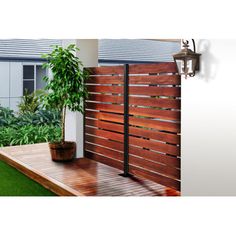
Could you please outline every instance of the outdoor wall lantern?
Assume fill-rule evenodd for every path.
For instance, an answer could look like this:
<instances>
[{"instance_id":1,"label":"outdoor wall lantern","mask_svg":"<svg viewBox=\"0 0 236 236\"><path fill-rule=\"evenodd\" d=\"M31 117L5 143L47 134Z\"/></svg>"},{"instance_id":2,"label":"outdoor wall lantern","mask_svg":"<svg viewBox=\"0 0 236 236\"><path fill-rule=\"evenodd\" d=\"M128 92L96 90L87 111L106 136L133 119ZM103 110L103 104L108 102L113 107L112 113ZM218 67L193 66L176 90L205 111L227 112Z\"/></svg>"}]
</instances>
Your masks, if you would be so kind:
<instances>
[{"instance_id":1,"label":"outdoor wall lantern","mask_svg":"<svg viewBox=\"0 0 236 236\"><path fill-rule=\"evenodd\" d=\"M174 61L176 62L178 70L179 75L185 75L185 79L188 76L192 77L195 76L195 72L198 71L199 71L199 59L201 54L197 53L196 52L195 42L193 38L192 40L193 46L193 52L190 48L189 50L189 41L187 40L182 40L183 47L179 53L173 55Z\"/></svg>"}]
</instances>

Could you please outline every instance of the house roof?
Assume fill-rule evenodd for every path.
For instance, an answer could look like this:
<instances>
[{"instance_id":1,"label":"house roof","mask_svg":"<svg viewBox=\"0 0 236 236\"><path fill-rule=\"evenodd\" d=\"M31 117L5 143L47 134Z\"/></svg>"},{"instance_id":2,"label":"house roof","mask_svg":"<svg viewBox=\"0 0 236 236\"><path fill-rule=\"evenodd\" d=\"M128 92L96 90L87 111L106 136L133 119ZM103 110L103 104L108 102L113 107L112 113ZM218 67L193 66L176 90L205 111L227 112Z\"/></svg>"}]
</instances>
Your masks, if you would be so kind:
<instances>
[{"instance_id":1,"label":"house roof","mask_svg":"<svg viewBox=\"0 0 236 236\"><path fill-rule=\"evenodd\" d=\"M162 62L169 62L173 61L172 55L180 50L180 43L175 41L165 41L137 39L100 39L99 42L99 54L98 56L100 64L114 63L118 64L125 63L139 63ZM39 40L31 39L0 39L0 60L42 60L41 55L44 53L49 53L52 49L52 45L62 45L62 39L37 39Z\"/></svg>"},{"instance_id":2,"label":"house roof","mask_svg":"<svg viewBox=\"0 0 236 236\"><path fill-rule=\"evenodd\" d=\"M41 55L44 53L48 53L52 50L52 46L55 45L62 45L62 40L48 39L41 39L37 40L31 39L4 39L6 40L1 39L0 42L0 59L3 60L15 60L13 59L20 60L42 60Z\"/></svg>"},{"instance_id":3,"label":"house roof","mask_svg":"<svg viewBox=\"0 0 236 236\"><path fill-rule=\"evenodd\" d=\"M180 46L181 48L180 42L172 41L165 41L138 39L100 39L99 42L99 63L136 63L165 62L172 62L173 60L172 55L180 50Z\"/></svg>"}]
</instances>

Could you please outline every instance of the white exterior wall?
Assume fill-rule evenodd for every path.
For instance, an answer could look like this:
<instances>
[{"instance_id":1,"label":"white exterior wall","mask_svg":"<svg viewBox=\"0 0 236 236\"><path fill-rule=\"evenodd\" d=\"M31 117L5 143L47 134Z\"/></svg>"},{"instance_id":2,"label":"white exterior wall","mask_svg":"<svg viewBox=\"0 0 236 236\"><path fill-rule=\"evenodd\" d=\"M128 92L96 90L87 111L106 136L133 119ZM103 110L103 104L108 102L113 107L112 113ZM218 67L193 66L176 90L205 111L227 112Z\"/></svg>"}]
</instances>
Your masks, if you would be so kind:
<instances>
[{"instance_id":1,"label":"white exterior wall","mask_svg":"<svg viewBox=\"0 0 236 236\"><path fill-rule=\"evenodd\" d=\"M20 62L0 62L0 104L5 107L9 107L11 109L16 110L18 102L20 101L20 97L22 96L22 88L23 84L22 79L22 63Z\"/></svg>"},{"instance_id":2,"label":"white exterior wall","mask_svg":"<svg viewBox=\"0 0 236 236\"><path fill-rule=\"evenodd\" d=\"M83 115L77 112L73 112L67 111L66 122L66 132L65 136L66 140L71 141L75 141L77 145L77 151L76 155L78 158L83 157L83 148L84 150L83 143ZM98 40L94 39L81 39L76 41L76 45L80 48L78 55L85 67L90 67L97 66L98 64ZM68 43L72 43L69 40Z\"/></svg>"},{"instance_id":3,"label":"white exterior wall","mask_svg":"<svg viewBox=\"0 0 236 236\"><path fill-rule=\"evenodd\" d=\"M23 67L21 62L10 62L10 109L17 111L18 109L18 107L17 107L21 99L21 97L23 94Z\"/></svg>"},{"instance_id":4,"label":"white exterior wall","mask_svg":"<svg viewBox=\"0 0 236 236\"><path fill-rule=\"evenodd\" d=\"M10 94L9 92L10 84L10 80L9 63L5 62L0 62L0 105L1 105L5 107L9 107L9 98Z\"/></svg>"},{"instance_id":5,"label":"white exterior wall","mask_svg":"<svg viewBox=\"0 0 236 236\"><path fill-rule=\"evenodd\" d=\"M198 52L202 53L201 62L201 73L192 78L182 80L182 162L181 166L182 178L182 196L221 196L236 195L236 79L234 70L236 63L236 40L197 40L196 44Z\"/></svg>"}]
</instances>

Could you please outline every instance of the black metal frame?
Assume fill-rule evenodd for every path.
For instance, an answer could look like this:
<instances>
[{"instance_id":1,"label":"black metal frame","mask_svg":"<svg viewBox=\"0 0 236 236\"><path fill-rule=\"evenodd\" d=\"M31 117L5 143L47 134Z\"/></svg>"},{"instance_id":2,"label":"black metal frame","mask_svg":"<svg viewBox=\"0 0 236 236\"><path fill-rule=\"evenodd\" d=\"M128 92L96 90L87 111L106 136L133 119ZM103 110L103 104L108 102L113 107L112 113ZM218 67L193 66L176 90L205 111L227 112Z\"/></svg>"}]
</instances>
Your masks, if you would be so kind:
<instances>
[{"instance_id":1,"label":"black metal frame","mask_svg":"<svg viewBox=\"0 0 236 236\"><path fill-rule=\"evenodd\" d=\"M124 177L129 177L133 176L129 173L129 64L124 64L124 159L123 163L124 163L123 169L123 173L121 174L120 175Z\"/></svg>"}]
</instances>

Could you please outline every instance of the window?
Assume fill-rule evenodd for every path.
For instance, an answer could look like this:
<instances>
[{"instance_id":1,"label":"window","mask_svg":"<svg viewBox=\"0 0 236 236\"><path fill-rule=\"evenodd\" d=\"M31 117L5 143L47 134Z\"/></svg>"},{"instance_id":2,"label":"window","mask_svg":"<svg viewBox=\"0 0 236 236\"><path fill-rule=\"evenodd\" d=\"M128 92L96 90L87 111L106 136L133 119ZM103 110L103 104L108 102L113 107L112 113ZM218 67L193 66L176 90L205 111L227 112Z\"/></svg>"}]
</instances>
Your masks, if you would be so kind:
<instances>
[{"instance_id":1,"label":"window","mask_svg":"<svg viewBox=\"0 0 236 236\"><path fill-rule=\"evenodd\" d=\"M43 80L43 76L44 78L47 74L46 69L42 68L42 65L36 65L36 89L39 90L37 89L42 89L46 86L46 82Z\"/></svg>"},{"instance_id":2,"label":"window","mask_svg":"<svg viewBox=\"0 0 236 236\"><path fill-rule=\"evenodd\" d=\"M23 65L23 94L24 94L26 90L30 93L34 92L36 90L44 88L45 86L46 85L44 79L43 81L43 77L47 75L47 73L46 69L42 68L42 65L38 64L32 64L28 65Z\"/></svg>"},{"instance_id":3,"label":"window","mask_svg":"<svg viewBox=\"0 0 236 236\"><path fill-rule=\"evenodd\" d=\"M30 93L32 93L34 90L35 79L33 78L35 77L34 74L34 65L24 65L23 68L23 92L24 94L26 90Z\"/></svg>"}]
</instances>

